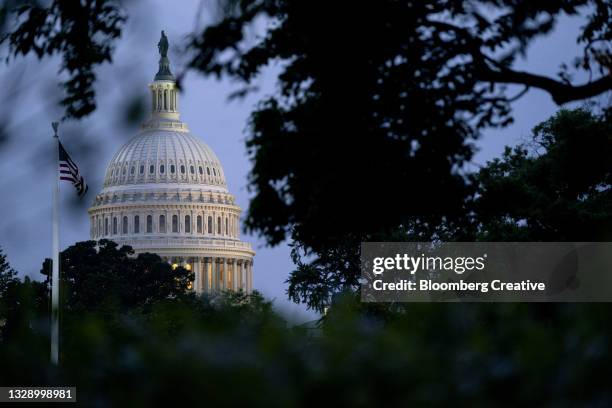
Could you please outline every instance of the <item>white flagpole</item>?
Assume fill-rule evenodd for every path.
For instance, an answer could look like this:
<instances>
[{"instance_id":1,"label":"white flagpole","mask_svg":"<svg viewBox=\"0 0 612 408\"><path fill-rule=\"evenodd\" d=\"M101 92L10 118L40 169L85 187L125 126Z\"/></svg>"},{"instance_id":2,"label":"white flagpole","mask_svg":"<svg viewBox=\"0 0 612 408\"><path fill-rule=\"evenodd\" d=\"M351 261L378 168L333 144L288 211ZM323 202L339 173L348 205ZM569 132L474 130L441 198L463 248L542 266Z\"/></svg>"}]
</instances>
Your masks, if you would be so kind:
<instances>
[{"instance_id":1,"label":"white flagpole","mask_svg":"<svg viewBox=\"0 0 612 408\"><path fill-rule=\"evenodd\" d=\"M53 206L52 229L52 277L51 281L52 289L51 343L51 362L56 365L59 363L59 327L58 320L59 310L58 306L59 302L59 187L59 140L57 132L59 123L54 121L52 125L54 132L55 174L55 178L53 190Z\"/></svg>"}]
</instances>

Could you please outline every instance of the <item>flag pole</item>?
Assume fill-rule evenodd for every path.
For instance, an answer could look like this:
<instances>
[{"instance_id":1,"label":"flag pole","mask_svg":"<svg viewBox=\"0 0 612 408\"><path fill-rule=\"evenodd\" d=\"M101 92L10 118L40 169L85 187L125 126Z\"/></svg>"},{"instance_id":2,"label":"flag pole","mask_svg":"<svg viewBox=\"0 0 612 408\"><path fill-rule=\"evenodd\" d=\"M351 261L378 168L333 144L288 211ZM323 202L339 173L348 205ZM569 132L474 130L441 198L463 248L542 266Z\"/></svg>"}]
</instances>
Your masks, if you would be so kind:
<instances>
[{"instance_id":1,"label":"flag pole","mask_svg":"<svg viewBox=\"0 0 612 408\"><path fill-rule=\"evenodd\" d=\"M59 225L59 160L59 139L57 134L59 122L52 122L52 127L54 131L54 138L55 170L54 168L55 176L53 190L52 243L52 270L51 287L52 291L51 296L52 301L51 322L51 362L56 365L59 363L59 326L58 322L59 314Z\"/></svg>"}]
</instances>

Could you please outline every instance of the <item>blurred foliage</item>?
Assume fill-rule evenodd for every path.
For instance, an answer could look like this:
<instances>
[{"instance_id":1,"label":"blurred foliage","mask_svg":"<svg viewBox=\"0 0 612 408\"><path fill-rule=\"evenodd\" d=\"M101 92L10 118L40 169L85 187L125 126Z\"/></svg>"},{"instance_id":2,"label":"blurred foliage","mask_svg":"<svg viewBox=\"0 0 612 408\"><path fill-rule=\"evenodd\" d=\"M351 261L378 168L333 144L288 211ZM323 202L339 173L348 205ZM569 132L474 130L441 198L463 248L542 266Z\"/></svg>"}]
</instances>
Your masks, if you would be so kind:
<instances>
[{"instance_id":1,"label":"blurred foliage","mask_svg":"<svg viewBox=\"0 0 612 408\"><path fill-rule=\"evenodd\" d=\"M11 1L3 2L0 6L0 18L9 15L13 24L6 24L7 32L1 31L0 42L8 44L10 53L14 56L33 53L40 59L48 56L61 55L62 61L60 72L67 72L69 78L61 83L66 94L61 102L65 109L65 118L80 118L89 114L96 108L94 84L96 78L95 67L105 62L111 62L115 42L120 36L126 16L121 7L121 2L114 0L83 0L75 1L55 0L50 2L27 1L18 3Z\"/></svg>"},{"instance_id":2,"label":"blurred foliage","mask_svg":"<svg viewBox=\"0 0 612 408\"><path fill-rule=\"evenodd\" d=\"M296 268L288 279L288 294L293 301L306 303L310 308L321 311L330 304L335 293L358 290L360 241L510 241L610 241L612 237L612 124L612 109L605 110L598 115L583 107L573 110L562 110L533 129L531 139L513 148L507 148L502 157L489 162L475 174L466 175L468 193L455 212L446 214L436 222L418 217L407 217L395 230L366 234L346 234L343 238L312 255L302 242L293 242L292 255ZM417 190L420 195L427 192Z\"/></svg>"},{"instance_id":3,"label":"blurred foliage","mask_svg":"<svg viewBox=\"0 0 612 408\"><path fill-rule=\"evenodd\" d=\"M225 295L213 298L189 296L184 298L157 302L148 312L117 316L112 325L105 316L84 312L63 317L60 367L49 364L49 343L44 324L48 315L24 312L33 306L25 301L22 306L21 331L0 341L0 381L4 386L36 384L76 386L79 404L102 407L127 406L131 407L196 405L227 406L376 406L380 405L403 406L410 404L448 406L585 406L604 407L612 403L608 382L611 372L610 334L611 318L606 305L572 304L412 304L408 313L390 313L366 307L350 296L338 300L320 328L290 327L271 311L270 304L257 295ZM24 293L22 299L32 299L31 295Z\"/></svg>"},{"instance_id":4,"label":"blurred foliage","mask_svg":"<svg viewBox=\"0 0 612 408\"><path fill-rule=\"evenodd\" d=\"M472 222L475 228L459 225L463 232L476 231L473 236L463 235L468 239L491 241L611 241L612 235L612 109L597 116L586 109L560 110L552 117L534 128L531 142L525 143L512 149L507 148L502 157L489 162L477 175L475 181L477 188L469 208L473 209ZM461 233L457 231L454 235L461 237Z\"/></svg>"},{"instance_id":5,"label":"blurred foliage","mask_svg":"<svg viewBox=\"0 0 612 408\"><path fill-rule=\"evenodd\" d=\"M609 63L597 64L591 50L609 56L611 2L578 0L561 2L444 0L438 1L303 2L255 0L222 1L225 18L193 37L191 67L208 75L228 76L243 82L247 88L257 82L257 75L269 64L282 61L277 93L264 99L252 113L247 144L253 163L249 185L254 193L247 216L247 228L262 234L272 246L290 236L308 251L316 252L337 245L348 234L364 235L394 229L411 217L419 217L423 223L435 223L458 212L467 193L463 167L472 157L480 128L510 124L510 103L517 98L508 94L504 83L545 90L558 104L592 97L612 89ZM591 62L578 67L602 72L601 77L585 85L575 85L562 78L556 79L513 70L512 65L537 38L550 34L561 15L589 14L577 41L585 48L583 58ZM263 19L267 31L258 39L247 34Z\"/></svg>"},{"instance_id":6,"label":"blurred foliage","mask_svg":"<svg viewBox=\"0 0 612 408\"><path fill-rule=\"evenodd\" d=\"M573 0L561 2L444 0L436 1L305 2L254 0L221 1L222 19L191 38L192 68L205 74L228 77L243 82L246 91L258 82L258 74L272 63L280 67L277 92L262 99L251 114L246 145L253 164L248 182L252 195L246 219L246 228L263 236L271 246L290 238L297 268L289 278L289 296L320 311L331 301L332 293L356 287L359 241L455 239L482 231L468 204L474 197L474 175L467 169L482 129L511 124L511 103L535 87L548 93L557 104L594 97L612 89L609 41L611 2ZM514 70L513 64L536 39L550 34L561 16L582 16L586 22L577 39L584 52L572 69L590 71L590 83L573 84L568 66L563 65L558 78ZM487 213L485 201L480 201L482 214L499 222L502 212ZM509 84L522 86L513 94L507 90ZM250 35L265 27L262 36Z\"/></svg>"},{"instance_id":7,"label":"blurred foliage","mask_svg":"<svg viewBox=\"0 0 612 408\"><path fill-rule=\"evenodd\" d=\"M48 283L14 279L0 295L0 383L4 386L44 385L77 387L77 399L81 405L103 407L127 406L134 407L209 404L213 406L347 406L402 405L512 406L528 404L538 406L609 406L612 400L608 385L612 364L610 349L612 320L606 304L424 304L396 305L364 304L353 294L340 295L326 317L318 323L292 327L272 310L272 304L257 293L222 293L212 296L197 296L182 283L173 295L156 291L144 298L133 286L134 300L122 299L122 290L134 283L133 268L143 265L142 274L162 266L152 257L125 259L132 251L102 240L98 251L88 242L77 243L62 253L64 293L61 312L60 366L49 363L49 292ZM116 282L120 270L126 273L124 285ZM168 269L164 273L173 281L176 270ZM97 274L106 267L109 274ZM82 286L91 279L91 287Z\"/></svg>"},{"instance_id":8,"label":"blurred foliage","mask_svg":"<svg viewBox=\"0 0 612 408\"><path fill-rule=\"evenodd\" d=\"M2 249L0 247L0 295L2 295L7 289L9 285L13 282L17 280L17 272L10 266Z\"/></svg>"}]
</instances>

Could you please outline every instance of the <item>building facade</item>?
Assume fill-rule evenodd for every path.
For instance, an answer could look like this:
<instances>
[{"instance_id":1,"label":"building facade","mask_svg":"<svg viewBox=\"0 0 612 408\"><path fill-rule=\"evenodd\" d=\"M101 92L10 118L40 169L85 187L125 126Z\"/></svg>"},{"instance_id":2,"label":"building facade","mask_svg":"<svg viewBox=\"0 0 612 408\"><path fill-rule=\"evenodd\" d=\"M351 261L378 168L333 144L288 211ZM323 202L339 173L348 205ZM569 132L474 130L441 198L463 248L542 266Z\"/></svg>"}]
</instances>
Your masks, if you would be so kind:
<instances>
[{"instance_id":1,"label":"building facade","mask_svg":"<svg viewBox=\"0 0 612 408\"><path fill-rule=\"evenodd\" d=\"M225 290L252 292L252 269L254 253L250 244L240 240L240 208L236 205L234 196L229 193L221 163L210 147L189 131L187 124L180 120L178 108L178 90L167 59L167 40L163 33L159 44L160 54L159 70L150 86L152 111L150 119L142 125L140 132L117 151L107 168L102 190L95 198L89 210L91 239L110 239L121 245L131 245L136 253L153 252L174 265L181 265L195 273L193 288L198 293Z\"/></svg>"}]
</instances>

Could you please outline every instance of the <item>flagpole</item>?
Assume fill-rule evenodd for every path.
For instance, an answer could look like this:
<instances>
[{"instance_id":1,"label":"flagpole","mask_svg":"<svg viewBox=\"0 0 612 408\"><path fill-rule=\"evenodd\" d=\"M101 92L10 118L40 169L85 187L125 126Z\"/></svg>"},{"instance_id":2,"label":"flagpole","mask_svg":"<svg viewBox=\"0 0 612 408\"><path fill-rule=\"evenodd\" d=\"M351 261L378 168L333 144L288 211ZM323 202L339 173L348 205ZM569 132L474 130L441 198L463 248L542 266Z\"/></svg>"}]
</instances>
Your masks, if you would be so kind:
<instances>
[{"instance_id":1,"label":"flagpole","mask_svg":"<svg viewBox=\"0 0 612 408\"><path fill-rule=\"evenodd\" d=\"M57 132L59 123L54 121L52 125L54 132L55 176L53 191L52 240L52 276L51 281L52 291L51 296L52 300L51 323L51 362L56 365L59 363L59 306L59 214L59 140Z\"/></svg>"}]
</instances>

